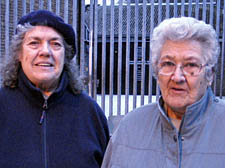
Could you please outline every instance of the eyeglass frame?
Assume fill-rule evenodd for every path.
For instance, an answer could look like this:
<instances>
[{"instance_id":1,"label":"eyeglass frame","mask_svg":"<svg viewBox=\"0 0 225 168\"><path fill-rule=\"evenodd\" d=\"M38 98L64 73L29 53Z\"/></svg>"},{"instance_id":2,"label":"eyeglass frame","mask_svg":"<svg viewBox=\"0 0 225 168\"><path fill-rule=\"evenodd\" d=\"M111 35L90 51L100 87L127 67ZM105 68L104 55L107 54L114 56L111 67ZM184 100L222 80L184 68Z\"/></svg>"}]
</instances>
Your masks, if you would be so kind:
<instances>
[{"instance_id":1,"label":"eyeglass frame","mask_svg":"<svg viewBox=\"0 0 225 168\"><path fill-rule=\"evenodd\" d=\"M183 75L188 76L198 76L203 68L203 67L210 66L206 63L207 64L199 64L195 63L200 66L199 71L196 75L191 75L191 74L186 72L185 70L184 72L184 65L180 65L179 69L180 68L183 74ZM177 68L177 65L179 65L179 64L174 64L175 66L174 70L169 73L164 73L160 72L160 67L158 67L159 69L158 68L158 73L162 75L169 76L174 74ZM171 61L164 61L166 62L170 62ZM172 64L173 62L171 60Z\"/></svg>"}]
</instances>

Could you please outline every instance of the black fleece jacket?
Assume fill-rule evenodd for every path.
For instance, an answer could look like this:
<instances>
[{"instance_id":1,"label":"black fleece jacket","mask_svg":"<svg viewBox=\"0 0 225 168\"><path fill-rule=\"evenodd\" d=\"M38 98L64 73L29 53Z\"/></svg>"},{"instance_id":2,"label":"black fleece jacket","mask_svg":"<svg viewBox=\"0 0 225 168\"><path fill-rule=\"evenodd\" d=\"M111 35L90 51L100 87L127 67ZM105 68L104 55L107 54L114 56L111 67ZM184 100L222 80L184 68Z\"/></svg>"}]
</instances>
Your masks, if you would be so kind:
<instances>
[{"instance_id":1,"label":"black fleece jacket","mask_svg":"<svg viewBox=\"0 0 225 168\"><path fill-rule=\"evenodd\" d=\"M1 88L0 93L0 168L96 168L100 167L109 138L109 134L107 125L107 121L102 111L95 101L85 94L83 93L75 95L70 90L68 86L68 78L65 71L62 75L60 85L54 93L46 101L43 97L40 91L30 83L22 71L20 71L19 78L18 87L13 89L7 88Z\"/></svg>"}]
</instances>

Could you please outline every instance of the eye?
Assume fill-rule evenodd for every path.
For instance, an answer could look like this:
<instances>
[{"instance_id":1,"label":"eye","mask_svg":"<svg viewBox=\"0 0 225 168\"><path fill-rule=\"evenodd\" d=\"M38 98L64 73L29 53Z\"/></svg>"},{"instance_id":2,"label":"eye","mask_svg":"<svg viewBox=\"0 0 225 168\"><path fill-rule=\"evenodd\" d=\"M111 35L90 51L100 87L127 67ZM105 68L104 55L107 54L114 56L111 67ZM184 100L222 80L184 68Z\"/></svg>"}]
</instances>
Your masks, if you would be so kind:
<instances>
[{"instance_id":1,"label":"eye","mask_svg":"<svg viewBox=\"0 0 225 168\"><path fill-rule=\"evenodd\" d=\"M57 42L54 42L53 45L57 46L61 46L61 43Z\"/></svg>"},{"instance_id":2,"label":"eye","mask_svg":"<svg viewBox=\"0 0 225 168\"><path fill-rule=\"evenodd\" d=\"M191 68L199 68L201 66L199 64L190 62L185 64L184 63L184 67Z\"/></svg>"},{"instance_id":3,"label":"eye","mask_svg":"<svg viewBox=\"0 0 225 168\"><path fill-rule=\"evenodd\" d=\"M27 44L32 45L36 45L40 43L37 41L31 41Z\"/></svg>"},{"instance_id":4,"label":"eye","mask_svg":"<svg viewBox=\"0 0 225 168\"><path fill-rule=\"evenodd\" d=\"M30 41L29 43L28 41L28 46L30 46L32 48L37 48L40 43L39 41Z\"/></svg>"},{"instance_id":5,"label":"eye","mask_svg":"<svg viewBox=\"0 0 225 168\"><path fill-rule=\"evenodd\" d=\"M176 65L172 62L170 61L164 61L162 62L161 62L160 66L163 67L172 67Z\"/></svg>"},{"instance_id":6,"label":"eye","mask_svg":"<svg viewBox=\"0 0 225 168\"><path fill-rule=\"evenodd\" d=\"M59 42L55 41L50 44L56 49L58 49L62 47L63 45Z\"/></svg>"}]
</instances>

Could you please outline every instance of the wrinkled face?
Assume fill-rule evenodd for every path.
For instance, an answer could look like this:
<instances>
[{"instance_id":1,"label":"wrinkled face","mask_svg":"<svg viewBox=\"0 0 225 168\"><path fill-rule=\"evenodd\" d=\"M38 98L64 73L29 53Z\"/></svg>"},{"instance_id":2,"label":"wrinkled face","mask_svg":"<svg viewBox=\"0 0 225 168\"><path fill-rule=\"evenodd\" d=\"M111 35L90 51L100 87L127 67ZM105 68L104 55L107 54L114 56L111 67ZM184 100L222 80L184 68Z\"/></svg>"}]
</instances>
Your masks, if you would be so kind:
<instances>
[{"instance_id":1,"label":"wrinkled face","mask_svg":"<svg viewBox=\"0 0 225 168\"><path fill-rule=\"evenodd\" d=\"M205 92L207 87L207 83L205 77L205 68L203 67L200 72L198 76L190 76L184 75L182 68L179 66L186 65L189 63L193 63L202 64L202 65L206 63L203 58L202 53L202 49L200 43L196 41L180 41L176 42L167 40L162 47L159 61L166 61L175 63L177 65L175 70L173 74L169 75L158 74L158 80L160 87L163 99L167 106L174 111L176 111L184 113L187 106L192 104L199 100L203 96Z\"/></svg>"},{"instance_id":2,"label":"wrinkled face","mask_svg":"<svg viewBox=\"0 0 225 168\"><path fill-rule=\"evenodd\" d=\"M62 36L56 31L53 28L45 26L36 26L26 33L23 42L22 46L22 50L19 57L23 71L30 81L37 87L41 85L49 85L50 88L52 84L57 84L63 69L64 63L65 54L65 50Z\"/></svg>"}]
</instances>

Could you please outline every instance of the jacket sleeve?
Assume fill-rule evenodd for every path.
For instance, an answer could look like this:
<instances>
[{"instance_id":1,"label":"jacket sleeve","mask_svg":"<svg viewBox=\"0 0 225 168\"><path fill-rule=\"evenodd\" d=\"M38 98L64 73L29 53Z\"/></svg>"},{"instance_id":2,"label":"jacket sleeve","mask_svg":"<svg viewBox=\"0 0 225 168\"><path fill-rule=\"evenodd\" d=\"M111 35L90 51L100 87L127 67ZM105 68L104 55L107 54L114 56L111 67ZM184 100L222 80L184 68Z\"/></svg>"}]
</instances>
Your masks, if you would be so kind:
<instances>
[{"instance_id":1,"label":"jacket sleeve","mask_svg":"<svg viewBox=\"0 0 225 168\"><path fill-rule=\"evenodd\" d=\"M104 157L103 162L101 168L110 168L110 165L109 167L112 154L112 150L113 146L111 139L110 140L107 147Z\"/></svg>"},{"instance_id":2,"label":"jacket sleeve","mask_svg":"<svg viewBox=\"0 0 225 168\"><path fill-rule=\"evenodd\" d=\"M110 139L108 126L106 117L102 110L95 101L95 109L98 115L93 118L93 121L95 121L95 128L94 130L97 132L97 137L99 144L101 153L97 160L98 160L99 168L102 164L103 158L108 144L109 140ZM98 124L96 124L97 121Z\"/></svg>"},{"instance_id":3,"label":"jacket sleeve","mask_svg":"<svg viewBox=\"0 0 225 168\"><path fill-rule=\"evenodd\" d=\"M118 129L120 128L117 128L110 139L110 140L107 147L104 157L103 161L102 166L101 168L122 168L118 165L122 162L122 157L119 156L121 156L120 153L121 152L120 145L118 142L119 142L121 137L123 137L124 136L120 134Z\"/></svg>"}]
</instances>

